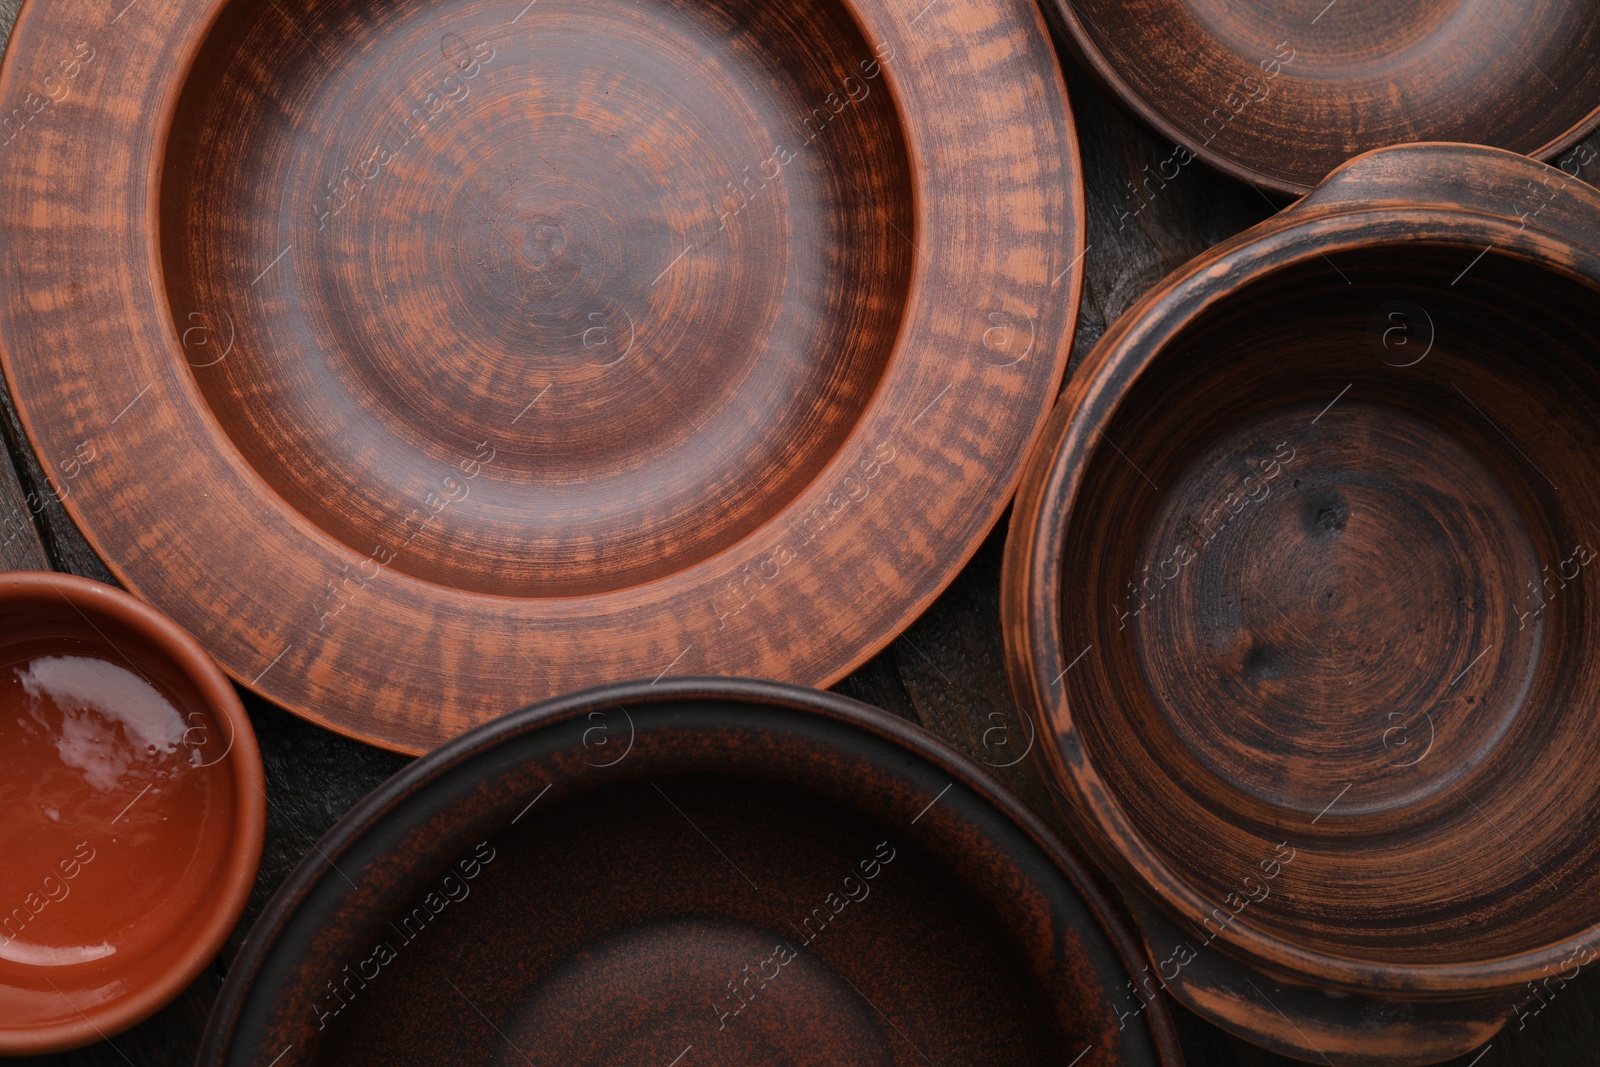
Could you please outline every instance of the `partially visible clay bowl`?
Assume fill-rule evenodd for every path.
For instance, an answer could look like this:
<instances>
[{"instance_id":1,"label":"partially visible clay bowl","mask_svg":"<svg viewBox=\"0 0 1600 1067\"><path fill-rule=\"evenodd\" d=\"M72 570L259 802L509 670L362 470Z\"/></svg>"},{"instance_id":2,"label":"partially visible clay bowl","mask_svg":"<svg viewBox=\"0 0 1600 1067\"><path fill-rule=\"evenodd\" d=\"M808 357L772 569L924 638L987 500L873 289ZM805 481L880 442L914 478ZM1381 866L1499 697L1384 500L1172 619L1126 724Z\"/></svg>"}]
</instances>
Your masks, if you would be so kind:
<instances>
[{"instance_id":1,"label":"partially visible clay bowl","mask_svg":"<svg viewBox=\"0 0 1600 1067\"><path fill-rule=\"evenodd\" d=\"M523 710L470 733L408 767L342 819L272 900L229 973L198 1062L259 1065L428 1063L734 1065L750 1063L1095 1067L1180 1064L1165 1007L1120 1008L1141 972L1133 940L1101 892L1032 815L976 766L915 725L841 697L789 686L721 678L611 685Z\"/></svg>"},{"instance_id":2,"label":"partially visible clay bowl","mask_svg":"<svg viewBox=\"0 0 1600 1067\"><path fill-rule=\"evenodd\" d=\"M1600 5L1591 0L1102 0L1051 0L1047 7L1066 29L1077 51L1119 98L1178 149L1161 165L1138 179L1140 199L1155 195L1196 156L1235 177L1286 195L1302 195L1340 164L1361 152L1397 143L1456 140L1498 146L1553 162L1600 123Z\"/></svg>"},{"instance_id":3,"label":"partially visible clay bowl","mask_svg":"<svg viewBox=\"0 0 1600 1067\"><path fill-rule=\"evenodd\" d=\"M215 956L238 919L252 887L263 843L266 801L261 763L252 728L234 689L196 641L170 620L122 591L78 577L40 572L0 573L0 856L0 1055L37 1054L91 1044L139 1022L179 994Z\"/></svg>"}]
</instances>

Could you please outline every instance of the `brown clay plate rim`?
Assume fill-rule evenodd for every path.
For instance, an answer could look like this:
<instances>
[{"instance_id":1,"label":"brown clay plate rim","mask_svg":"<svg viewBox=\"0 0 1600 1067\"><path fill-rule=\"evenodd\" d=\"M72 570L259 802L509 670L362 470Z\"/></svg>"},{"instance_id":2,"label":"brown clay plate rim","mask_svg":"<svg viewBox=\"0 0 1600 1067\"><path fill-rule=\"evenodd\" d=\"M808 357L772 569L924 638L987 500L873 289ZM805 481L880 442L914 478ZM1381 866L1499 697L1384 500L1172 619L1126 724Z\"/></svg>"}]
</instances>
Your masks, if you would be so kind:
<instances>
[{"instance_id":1,"label":"brown clay plate rim","mask_svg":"<svg viewBox=\"0 0 1600 1067\"><path fill-rule=\"evenodd\" d=\"M607 710L686 702L737 705L755 704L801 712L843 725L899 747L908 759L930 764L1009 819L1050 860L1097 921L1099 929L1131 975L1145 965L1145 956L1129 922L1084 866L1036 815L989 773L930 732L882 710L836 694L778 682L724 677L676 677L656 683L619 682L564 696L508 714L450 742L400 771L351 809L324 836L267 903L233 965L207 1025L197 1063L224 1063L258 976L302 904L335 867L331 865L406 802L426 793L429 785L515 739ZM1184 1063L1167 1005L1152 1001L1140 1017L1149 1031L1158 1062L1174 1067ZM902 779L908 771L899 763L884 768L884 774Z\"/></svg>"},{"instance_id":2,"label":"brown clay plate rim","mask_svg":"<svg viewBox=\"0 0 1600 1067\"><path fill-rule=\"evenodd\" d=\"M1299 197L1311 191L1315 186L1285 180L1258 170L1236 159L1211 149L1168 120L1164 112L1129 85L1099 47L1080 19L1071 0L1049 0L1051 7L1063 21L1074 53L1091 67L1097 76L1121 102L1163 137L1185 147L1214 168L1237 180L1270 190L1282 196ZM1600 104L1561 135L1528 154L1532 158L1547 163L1580 142L1600 128Z\"/></svg>"},{"instance_id":3,"label":"brown clay plate rim","mask_svg":"<svg viewBox=\"0 0 1600 1067\"><path fill-rule=\"evenodd\" d=\"M236 819L231 827L217 827L233 834L231 846L217 878L217 889L186 931L187 947L181 963L152 982L115 999L79 1012L80 1019L52 1027L14 1030L0 1021L0 1055L20 1055L58 1052L86 1045L140 1022L167 1004L192 982L223 946L249 899L263 847L266 818L265 776L257 742L249 719L232 685L193 637L155 609L120 590L75 575L23 571L0 574L0 599L58 597L80 609L103 613L146 637L194 684L210 711L232 731L226 757L235 780Z\"/></svg>"},{"instance_id":4,"label":"brown clay plate rim","mask_svg":"<svg viewBox=\"0 0 1600 1067\"><path fill-rule=\"evenodd\" d=\"M1146 294L1109 329L1075 374L1041 438L1018 491L1002 581L1002 610L1012 685L1057 743L1038 748L1051 778L1070 795L1064 815L1074 827L1079 843L1168 912L1196 923L1211 907L1138 831L1096 771L1057 683L1068 663L1060 639L1061 576L1055 561L1060 558L1070 520L1070 503L1097 448L1095 429L1112 416L1117 401L1165 345L1199 313L1256 278L1332 253L1388 241L1458 245L1471 254L1486 246L1600 288L1600 250L1562 242L1499 215L1447 204L1334 202L1323 213L1308 199L1192 260ZM1233 955L1266 961L1302 979L1362 991L1475 993L1511 987L1539 977L1593 939L1593 930L1516 955L1452 965L1382 963L1318 952L1263 931L1242 918L1223 929L1216 943ZM1338 167L1329 180L1366 160L1448 149L1481 157L1487 164L1542 168L1525 158L1501 149L1432 143L1376 149ZM1575 181L1570 192L1594 218L1600 218L1600 193Z\"/></svg>"},{"instance_id":5,"label":"brown clay plate rim","mask_svg":"<svg viewBox=\"0 0 1600 1067\"><path fill-rule=\"evenodd\" d=\"M0 157L0 277L14 297L0 316L0 360L28 437L65 508L118 580L192 631L235 680L300 715L349 737L416 754L500 713L601 679L681 673L754 674L829 685L878 652L949 584L1002 513L1061 383L1081 294L1085 207L1077 145L1060 70L1040 11L1019 1L947 0L925 8L881 0L846 0L866 38L894 49L882 73L899 110L916 173L916 267L896 349L872 400L831 464L766 526L731 548L664 579L610 595L533 601L457 592L381 567L331 635L316 628L328 584L371 563L294 512L241 457L206 404L184 359L161 279L157 215L161 163L177 92L224 0L134 3L115 13L55 0L26 0L0 69L0 104L36 111ZM711 601L749 570L770 578L755 601L723 619ZM819 505L835 516L826 530L773 573L800 518ZM853 501L840 488L859 464L891 450L895 456ZM60 65L87 54L69 86ZM87 444L95 460L74 464L74 449Z\"/></svg>"}]
</instances>

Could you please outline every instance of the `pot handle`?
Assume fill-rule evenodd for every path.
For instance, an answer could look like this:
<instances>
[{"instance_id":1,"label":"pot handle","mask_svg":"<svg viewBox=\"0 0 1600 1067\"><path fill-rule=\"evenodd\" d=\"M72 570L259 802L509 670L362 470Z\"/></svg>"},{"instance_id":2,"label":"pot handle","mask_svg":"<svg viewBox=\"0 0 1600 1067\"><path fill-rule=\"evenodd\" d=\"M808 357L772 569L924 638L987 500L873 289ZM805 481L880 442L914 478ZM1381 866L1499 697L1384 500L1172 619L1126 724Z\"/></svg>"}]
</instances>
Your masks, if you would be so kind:
<instances>
[{"instance_id":1,"label":"pot handle","mask_svg":"<svg viewBox=\"0 0 1600 1067\"><path fill-rule=\"evenodd\" d=\"M1582 167L1600 156L1600 152L1584 141L1571 150L1554 167L1506 150L1478 145L1439 142L1398 145L1370 151L1351 159L1330 173L1319 186L1283 211L1287 217L1304 218L1331 212L1380 206L1388 208L1443 206L1505 220L1556 239L1600 250L1600 192L1577 176Z\"/></svg>"},{"instance_id":2,"label":"pot handle","mask_svg":"<svg viewBox=\"0 0 1600 1067\"><path fill-rule=\"evenodd\" d=\"M1297 983L1243 963L1224 953L1218 944L1205 945L1183 932L1155 906L1131 894L1124 896L1136 917L1149 961L1148 991L1163 989L1195 1013L1247 1041L1283 1055L1320 1064L1404 1067L1444 1061L1469 1053L1491 1039L1517 1011L1508 997L1456 1001L1406 1000L1339 991Z\"/></svg>"}]
</instances>

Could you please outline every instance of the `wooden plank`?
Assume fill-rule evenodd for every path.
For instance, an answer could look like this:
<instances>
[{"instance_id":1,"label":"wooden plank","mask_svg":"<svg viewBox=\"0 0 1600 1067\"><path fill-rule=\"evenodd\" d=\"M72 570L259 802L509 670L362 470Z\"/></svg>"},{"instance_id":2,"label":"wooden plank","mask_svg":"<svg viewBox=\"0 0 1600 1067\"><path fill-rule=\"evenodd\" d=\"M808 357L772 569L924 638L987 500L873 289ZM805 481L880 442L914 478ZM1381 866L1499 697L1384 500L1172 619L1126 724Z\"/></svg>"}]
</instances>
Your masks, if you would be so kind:
<instances>
[{"instance_id":1,"label":"wooden plank","mask_svg":"<svg viewBox=\"0 0 1600 1067\"><path fill-rule=\"evenodd\" d=\"M35 528L35 539L42 541L39 561L30 565L64 571L112 584L118 584L84 539L68 516L60 494L71 492L70 484L47 473L28 444L10 394L7 390L0 393L0 423L11 460L6 472L15 481L20 480L21 499ZM10 560L0 557L8 569L14 569ZM10 515L13 506L7 503L5 514Z\"/></svg>"},{"instance_id":2,"label":"wooden plank","mask_svg":"<svg viewBox=\"0 0 1600 1067\"><path fill-rule=\"evenodd\" d=\"M47 551L37 523L44 505L38 493L25 489L19 477L15 457L25 455L27 450L19 448L8 432L4 435L7 454L6 460L0 463L0 570L46 570L55 569Z\"/></svg>"}]
</instances>

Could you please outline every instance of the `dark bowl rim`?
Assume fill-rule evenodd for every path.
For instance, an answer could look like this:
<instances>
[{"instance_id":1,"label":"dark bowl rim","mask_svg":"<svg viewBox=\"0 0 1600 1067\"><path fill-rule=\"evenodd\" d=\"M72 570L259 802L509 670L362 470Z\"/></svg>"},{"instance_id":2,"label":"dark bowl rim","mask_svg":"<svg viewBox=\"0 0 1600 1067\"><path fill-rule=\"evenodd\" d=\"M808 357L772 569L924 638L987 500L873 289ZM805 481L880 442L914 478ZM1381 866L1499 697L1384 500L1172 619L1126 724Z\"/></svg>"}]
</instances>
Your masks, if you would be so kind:
<instances>
[{"instance_id":1,"label":"dark bowl rim","mask_svg":"<svg viewBox=\"0 0 1600 1067\"><path fill-rule=\"evenodd\" d=\"M1099 929L1131 976L1147 965L1141 944L1122 905L1046 824L990 773L933 733L896 715L840 694L777 681L719 676L675 676L667 679L613 682L534 703L470 730L402 768L343 815L299 862L264 907L234 960L208 1021L196 1063L223 1063L230 1052L236 1026L253 990L256 975L304 899L324 879L340 855L405 801L447 774L461 768L506 742L602 709L694 701L756 704L813 714L867 732L939 767L1008 818L1056 867L1096 919ZM1172 1017L1164 1003L1150 1005L1144 1015L1156 1057L1166 1067L1181 1067L1183 1060Z\"/></svg>"},{"instance_id":2,"label":"dark bowl rim","mask_svg":"<svg viewBox=\"0 0 1600 1067\"><path fill-rule=\"evenodd\" d=\"M1072 505L1098 449L1098 428L1111 418L1131 385L1198 316L1258 280L1341 251L1400 245L1447 246L1482 252L1490 244L1498 253L1600 290L1600 245L1565 244L1549 233L1523 227L1504 214L1452 204L1409 201L1332 202L1322 207L1314 195L1194 258L1149 290L1107 330L1072 378L1027 466L1008 533L1000 599L1012 691L1040 732L1058 741L1038 748L1044 772L1070 804L1062 813L1081 849L1114 875L1113 881L1170 916L1197 924L1212 908L1134 827L1097 771L1067 706L1052 690L1068 661L1059 641L1062 584L1056 564L1068 535ZM1250 925L1246 916L1224 927L1213 943L1234 958L1259 961L1301 980L1356 992L1468 996L1513 988L1565 965L1600 935L1600 908L1582 933L1515 954L1449 964L1400 963L1317 950ZM1343 164L1318 189L1319 194L1337 175L1383 156L1444 150L1475 155L1493 164L1552 169L1505 150L1445 142L1374 149ZM1582 196L1600 234L1600 192L1579 181Z\"/></svg>"}]
</instances>

